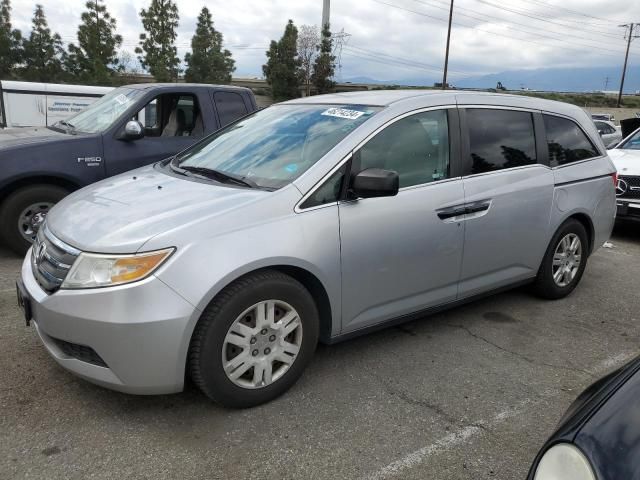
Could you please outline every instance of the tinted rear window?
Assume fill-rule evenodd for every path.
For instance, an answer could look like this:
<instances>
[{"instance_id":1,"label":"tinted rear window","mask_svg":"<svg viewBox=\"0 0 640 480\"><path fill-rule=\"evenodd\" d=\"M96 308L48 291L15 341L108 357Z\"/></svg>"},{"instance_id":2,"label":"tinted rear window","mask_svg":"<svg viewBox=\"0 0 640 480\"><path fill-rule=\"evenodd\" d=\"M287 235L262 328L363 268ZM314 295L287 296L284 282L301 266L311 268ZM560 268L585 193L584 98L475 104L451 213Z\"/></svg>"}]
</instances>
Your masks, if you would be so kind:
<instances>
[{"instance_id":1,"label":"tinted rear window","mask_svg":"<svg viewBox=\"0 0 640 480\"><path fill-rule=\"evenodd\" d=\"M469 133L470 153L472 162L471 173L474 174L533 164L536 164L535 134L532 114L528 112L494 109L468 109L466 114Z\"/></svg>"},{"instance_id":2,"label":"tinted rear window","mask_svg":"<svg viewBox=\"0 0 640 480\"><path fill-rule=\"evenodd\" d=\"M552 164L555 162L560 165L595 157L600 155L598 151L585 134L576 123L568 119L551 115L543 115L549 152L549 157Z\"/></svg>"}]
</instances>

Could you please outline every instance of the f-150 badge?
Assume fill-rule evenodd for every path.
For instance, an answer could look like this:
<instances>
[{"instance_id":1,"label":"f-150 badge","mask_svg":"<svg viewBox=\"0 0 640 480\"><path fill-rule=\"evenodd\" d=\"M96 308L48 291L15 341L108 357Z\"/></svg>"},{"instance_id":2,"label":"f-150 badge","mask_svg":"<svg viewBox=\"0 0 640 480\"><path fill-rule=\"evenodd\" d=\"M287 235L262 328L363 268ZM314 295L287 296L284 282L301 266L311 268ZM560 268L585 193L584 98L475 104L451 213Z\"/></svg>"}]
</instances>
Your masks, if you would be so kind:
<instances>
[{"instance_id":1,"label":"f-150 badge","mask_svg":"<svg viewBox=\"0 0 640 480\"><path fill-rule=\"evenodd\" d=\"M87 166L98 166L102 163L102 158L100 157L78 157L77 160L78 163L84 163L86 167Z\"/></svg>"}]
</instances>

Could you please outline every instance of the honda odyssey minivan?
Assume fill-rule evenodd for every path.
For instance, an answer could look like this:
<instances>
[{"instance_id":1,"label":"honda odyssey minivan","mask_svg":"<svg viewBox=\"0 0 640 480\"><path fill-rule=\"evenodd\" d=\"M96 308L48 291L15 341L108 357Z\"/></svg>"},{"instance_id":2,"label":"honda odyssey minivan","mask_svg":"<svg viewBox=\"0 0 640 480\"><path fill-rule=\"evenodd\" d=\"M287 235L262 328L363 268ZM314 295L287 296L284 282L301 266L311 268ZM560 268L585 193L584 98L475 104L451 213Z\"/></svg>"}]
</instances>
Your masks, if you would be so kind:
<instances>
[{"instance_id":1,"label":"honda odyssey minivan","mask_svg":"<svg viewBox=\"0 0 640 480\"><path fill-rule=\"evenodd\" d=\"M466 302L484 295L528 282L544 298L557 299L568 295L579 283L590 255L608 239L614 222L616 172L591 119L577 106L525 97L469 92L399 90L334 94L285 102L248 115L172 158L93 184L67 197L51 210L23 264L17 293L28 323L32 322L47 350L60 365L84 379L119 391L142 394L179 392L189 377L210 398L226 406L245 407L267 402L290 388L310 362L318 341L330 343Z\"/></svg>"}]
</instances>

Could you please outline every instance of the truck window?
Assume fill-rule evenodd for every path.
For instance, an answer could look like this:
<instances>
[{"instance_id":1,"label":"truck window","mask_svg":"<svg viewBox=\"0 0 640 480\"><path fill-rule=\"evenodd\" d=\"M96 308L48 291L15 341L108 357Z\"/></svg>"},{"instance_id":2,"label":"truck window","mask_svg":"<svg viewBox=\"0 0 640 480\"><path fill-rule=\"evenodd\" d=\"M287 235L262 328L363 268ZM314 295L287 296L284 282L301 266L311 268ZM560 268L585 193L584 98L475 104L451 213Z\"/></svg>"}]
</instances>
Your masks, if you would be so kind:
<instances>
[{"instance_id":1,"label":"truck window","mask_svg":"<svg viewBox=\"0 0 640 480\"><path fill-rule=\"evenodd\" d=\"M191 94L163 94L155 98L142 108L134 118L142 123L145 129L145 136L150 137L183 136L202 136L204 132L203 123L199 106L196 96Z\"/></svg>"},{"instance_id":2,"label":"truck window","mask_svg":"<svg viewBox=\"0 0 640 480\"><path fill-rule=\"evenodd\" d=\"M242 97L239 93L231 92L219 91L214 93L214 98L222 128L248 113Z\"/></svg>"}]
</instances>

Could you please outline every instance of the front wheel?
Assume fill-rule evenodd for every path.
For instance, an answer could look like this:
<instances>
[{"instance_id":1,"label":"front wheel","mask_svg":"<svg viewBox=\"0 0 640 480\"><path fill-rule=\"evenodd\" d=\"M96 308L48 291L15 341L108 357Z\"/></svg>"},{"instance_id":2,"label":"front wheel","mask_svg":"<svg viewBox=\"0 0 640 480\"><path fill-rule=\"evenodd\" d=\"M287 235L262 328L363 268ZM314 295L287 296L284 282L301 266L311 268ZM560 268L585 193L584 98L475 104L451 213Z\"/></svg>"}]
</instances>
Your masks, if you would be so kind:
<instances>
[{"instance_id":1,"label":"front wheel","mask_svg":"<svg viewBox=\"0 0 640 480\"><path fill-rule=\"evenodd\" d=\"M33 185L16 190L7 197L0 208L0 234L5 245L19 255L24 255L30 246L50 209L69 193L66 189L52 185Z\"/></svg>"},{"instance_id":2,"label":"front wheel","mask_svg":"<svg viewBox=\"0 0 640 480\"><path fill-rule=\"evenodd\" d=\"M227 407L239 408L250 407L269 401L283 393L295 383L313 356L318 339L319 323L317 310L314 300L304 286L291 277L276 271L263 271L243 277L225 288L204 311L193 334L189 356L189 371L194 382L209 398Z\"/></svg>"},{"instance_id":3,"label":"front wheel","mask_svg":"<svg viewBox=\"0 0 640 480\"><path fill-rule=\"evenodd\" d=\"M534 284L535 291L539 296L549 299L558 299L569 295L575 288L579 282L585 269L588 255L588 238L587 233L582 223L574 219L570 219L559 228L552 239L546 252Z\"/></svg>"}]
</instances>

